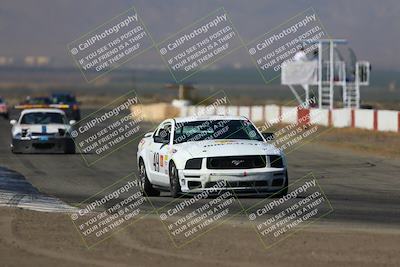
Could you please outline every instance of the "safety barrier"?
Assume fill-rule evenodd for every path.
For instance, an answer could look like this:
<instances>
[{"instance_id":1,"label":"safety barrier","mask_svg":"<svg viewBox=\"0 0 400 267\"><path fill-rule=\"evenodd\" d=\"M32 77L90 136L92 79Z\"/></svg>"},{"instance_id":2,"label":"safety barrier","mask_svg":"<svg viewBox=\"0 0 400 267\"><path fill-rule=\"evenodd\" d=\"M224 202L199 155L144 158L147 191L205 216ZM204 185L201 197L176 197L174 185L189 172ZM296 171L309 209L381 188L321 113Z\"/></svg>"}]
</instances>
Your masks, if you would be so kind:
<instances>
[{"instance_id":1,"label":"safety barrier","mask_svg":"<svg viewBox=\"0 0 400 267\"><path fill-rule=\"evenodd\" d=\"M400 111L383 110L361 109L352 109L348 108L328 110L326 109L316 109L314 108L306 109L298 107L272 105L242 106L231 106L219 106L215 108L209 109L205 106L192 106L181 108L181 116L212 115L238 115L246 117L255 122L274 123L279 122L291 124L296 122L301 124L308 123L338 128L349 127L381 131L400 132Z\"/></svg>"}]
</instances>

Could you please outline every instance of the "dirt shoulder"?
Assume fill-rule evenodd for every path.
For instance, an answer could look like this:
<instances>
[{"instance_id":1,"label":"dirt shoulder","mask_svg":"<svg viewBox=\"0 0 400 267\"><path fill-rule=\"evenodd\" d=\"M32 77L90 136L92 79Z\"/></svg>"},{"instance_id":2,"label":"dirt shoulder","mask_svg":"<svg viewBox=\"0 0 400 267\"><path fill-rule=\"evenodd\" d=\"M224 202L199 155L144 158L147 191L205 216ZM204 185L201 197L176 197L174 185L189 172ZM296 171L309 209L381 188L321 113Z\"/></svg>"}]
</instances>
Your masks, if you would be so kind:
<instances>
[{"instance_id":1,"label":"dirt shoulder","mask_svg":"<svg viewBox=\"0 0 400 267\"><path fill-rule=\"evenodd\" d=\"M348 149L362 153L367 153L396 158L400 158L400 134L389 132L382 132L367 130L348 128L339 129L335 128L327 129L327 130L317 138L316 137L315 142L332 147Z\"/></svg>"},{"instance_id":2,"label":"dirt shoulder","mask_svg":"<svg viewBox=\"0 0 400 267\"><path fill-rule=\"evenodd\" d=\"M400 134L393 132L383 132L351 128L338 128L318 126L318 129L313 136L304 140L305 142L309 142L327 146L334 148L349 150L363 154L371 154L389 157L400 158ZM282 124L277 124L269 128L268 127L268 132L278 132L288 125Z\"/></svg>"},{"instance_id":3,"label":"dirt shoulder","mask_svg":"<svg viewBox=\"0 0 400 267\"><path fill-rule=\"evenodd\" d=\"M88 250L83 243L66 214L45 213L9 208L1 208L0 227L0 246L1 266L69 266L73 265L84 266L241 266L350 266L363 266L390 265L395 266L400 264L400 235L400 231L361 230L350 228L323 226L312 226L296 234L289 239L267 250L261 244L253 229L245 223L234 223L225 224L215 229L201 238L180 249L173 246L160 221L149 217L144 219L116 234L111 238Z\"/></svg>"}]
</instances>

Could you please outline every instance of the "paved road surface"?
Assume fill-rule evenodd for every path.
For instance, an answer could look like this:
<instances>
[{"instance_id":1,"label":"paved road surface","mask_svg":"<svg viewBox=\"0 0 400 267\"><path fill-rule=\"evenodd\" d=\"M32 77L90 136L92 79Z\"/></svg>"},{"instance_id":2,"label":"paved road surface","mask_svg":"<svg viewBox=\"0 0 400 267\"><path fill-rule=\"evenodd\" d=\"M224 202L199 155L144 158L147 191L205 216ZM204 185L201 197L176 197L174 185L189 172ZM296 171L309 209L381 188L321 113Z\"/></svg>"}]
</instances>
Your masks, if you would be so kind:
<instances>
[{"instance_id":1,"label":"paved road surface","mask_svg":"<svg viewBox=\"0 0 400 267\"><path fill-rule=\"evenodd\" d=\"M335 210L323 220L329 222L364 224L372 224L376 226L381 224L395 226L400 224L400 213L397 209L400 205L400 161L371 155L362 155L310 143L304 145L288 155L290 177L293 182L311 172L315 175ZM133 172L137 173L136 164L136 150L138 139L112 155L90 167L86 166L80 154L70 155L15 155L11 153L9 148L10 134L10 126L6 120L0 119L0 168L9 172L14 172L23 177L42 193L59 198L68 203L75 204L80 202L97 193L121 178ZM158 209L172 200L167 193L163 193L160 197L152 198L153 205ZM258 197L244 197L239 199L245 208L263 200Z\"/></svg>"}]
</instances>

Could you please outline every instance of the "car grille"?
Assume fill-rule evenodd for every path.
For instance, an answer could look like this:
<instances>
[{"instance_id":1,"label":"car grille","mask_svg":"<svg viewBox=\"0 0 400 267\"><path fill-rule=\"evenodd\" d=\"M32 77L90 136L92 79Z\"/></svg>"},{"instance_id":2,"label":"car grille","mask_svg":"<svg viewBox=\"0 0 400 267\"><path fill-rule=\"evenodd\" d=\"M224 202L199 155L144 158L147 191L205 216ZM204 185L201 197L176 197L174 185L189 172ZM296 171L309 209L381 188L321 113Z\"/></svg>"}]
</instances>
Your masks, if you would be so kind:
<instances>
[{"instance_id":1,"label":"car grille","mask_svg":"<svg viewBox=\"0 0 400 267\"><path fill-rule=\"evenodd\" d=\"M283 165L283 161L281 156L277 155L268 155L269 159L270 167L275 168L281 168L285 167Z\"/></svg>"},{"instance_id":2,"label":"car grille","mask_svg":"<svg viewBox=\"0 0 400 267\"><path fill-rule=\"evenodd\" d=\"M55 136L55 133L47 133L37 132L33 132L32 131L31 136Z\"/></svg>"},{"instance_id":3,"label":"car grille","mask_svg":"<svg viewBox=\"0 0 400 267\"><path fill-rule=\"evenodd\" d=\"M279 179L274 179L272 182L272 186L282 186L284 181L284 179L282 178L277 178Z\"/></svg>"},{"instance_id":4,"label":"car grille","mask_svg":"<svg viewBox=\"0 0 400 267\"><path fill-rule=\"evenodd\" d=\"M53 143L33 143L32 146L37 149L51 149L55 147L55 144Z\"/></svg>"},{"instance_id":5,"label":"car grille","mask_svg":"<svg viewBox=\"0 0 400 267\"><path fill-rule=\"evenodd\" d=\"M268 187L268 181L230 181L232 182L227 182L227 187L230 188L249 187L253 187L251 188L258 187ZM218 184L216 183L218 182L207 182L205 186L205 188L210 188Z\"/></svg>"},{"instance_id":6,"label":"car grille","mask_svg":"<svg viewBox=\"0 0 400 267\"><path fill-rule=\"evenodd\" d=\"M261 168L266 167L266 159L265 155L254 155L250 156L239 156L217 157L213 157L207 158L207 168L210 169L244 169Z\"/></svg>"}]
</instances>

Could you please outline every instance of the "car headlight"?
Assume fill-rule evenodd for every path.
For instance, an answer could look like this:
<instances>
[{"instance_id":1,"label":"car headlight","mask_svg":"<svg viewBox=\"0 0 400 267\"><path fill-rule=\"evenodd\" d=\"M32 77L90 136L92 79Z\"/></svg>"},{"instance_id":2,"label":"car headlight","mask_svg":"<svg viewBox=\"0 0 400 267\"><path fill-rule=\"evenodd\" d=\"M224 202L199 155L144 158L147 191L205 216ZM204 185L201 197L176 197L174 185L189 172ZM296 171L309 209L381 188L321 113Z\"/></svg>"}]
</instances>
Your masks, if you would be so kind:
<instances>
[{"instance_id":1,"label":"car headlight","mask_svg":"<svg viewBox=\"0 0 400 267\"><path fill-rule=\"evenodd\" d=\"M185 169L201 169L202 162L202 158L195 158L187 160L185 165Z\"/></svg>"},{"instance_id":2,"label":"car headlight","mask_svg":"<svg viewBox=\"0 0 400 267\"><path fill-rule=\"evenodd\" d=\"M284 168L284 164L283 159L281 155L269 155L269 163L270 167L275 168Z\"/></svg>"}]
</instances>

